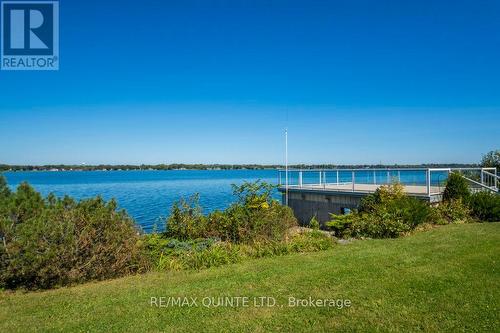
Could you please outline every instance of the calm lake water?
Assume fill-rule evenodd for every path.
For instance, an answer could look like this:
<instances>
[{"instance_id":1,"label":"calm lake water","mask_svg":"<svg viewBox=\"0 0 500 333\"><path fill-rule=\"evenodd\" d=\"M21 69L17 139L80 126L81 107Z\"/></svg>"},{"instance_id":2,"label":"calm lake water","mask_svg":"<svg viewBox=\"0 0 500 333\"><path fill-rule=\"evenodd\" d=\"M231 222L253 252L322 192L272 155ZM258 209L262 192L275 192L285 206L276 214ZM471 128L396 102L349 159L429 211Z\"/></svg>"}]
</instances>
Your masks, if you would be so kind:
<instances>
[{"instance_id":1,"label":"calm lake water","mask_svg":"<svg viewBox=\"0 0 500 333\"><path fill-rule=\"evenodd\" d=\"M226 208L234 201L231 184L241 184L245 181L255 181L259 179L276 185L278 177L278 172L274 170L213 170L208 171L200 170L180 170L178 171L114 171L104 172L100 171L88 172L10 172L4 173L11 188L15 188L19 183L26 181L45 196L51 193L61 196L68 195L78 199L88 198L100 195L107 200L115 198L121 208L126 209L144 231L150 232L156 223L159 229L164 228L164 222L159 218L168 216L172 204L180 198L199 193L200 197L200 203L205 212Z\"/></svg>"}]
</instances>

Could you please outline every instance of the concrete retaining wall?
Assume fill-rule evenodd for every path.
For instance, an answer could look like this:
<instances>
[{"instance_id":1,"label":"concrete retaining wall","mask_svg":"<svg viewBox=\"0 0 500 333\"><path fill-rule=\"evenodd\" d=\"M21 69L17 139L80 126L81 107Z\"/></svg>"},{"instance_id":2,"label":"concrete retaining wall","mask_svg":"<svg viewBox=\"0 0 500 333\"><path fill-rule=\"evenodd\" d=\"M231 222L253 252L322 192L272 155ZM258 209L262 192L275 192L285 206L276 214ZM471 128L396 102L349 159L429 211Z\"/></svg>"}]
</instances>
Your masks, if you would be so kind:
<instances>
[{"instance_id":1,"label":"concrete retaining wall","mask_svg":"<svg viewBox=\"0 0 500 333\"><path fill-rule=\"evenodd\" d=\"M303 225L308 225L314 215L322 225L326 222L330 220L330 214L343 214L345 208L351 209L355 209L359 207L363 195L353 193L349 194L329 194L319 193L297 192L290 191L288 202L300 224ZM285 203L285 195L283 192L282 202Z\"/></svg>"},{"instance_id":2,"label":"concrete retaining wall","mask_svg":"<svg viewBox=\"0 0 500 333\"><path fill-rule=\"evenodd\" d=\"M371 192L356 192L336 191L321 189L291 188L288 190L289 198L288 203L294 212L296 217L302 225L308 225L314 215L322 225L331 219L329 214L344 214L344 209L358 209L362 199ZM442 198L441 194L424 195L412 194L408 195L435 204L440 202ZM285 188L280 186L279 190L282 194L282 201L285 205Z\"/></svg>"}]
</instances>

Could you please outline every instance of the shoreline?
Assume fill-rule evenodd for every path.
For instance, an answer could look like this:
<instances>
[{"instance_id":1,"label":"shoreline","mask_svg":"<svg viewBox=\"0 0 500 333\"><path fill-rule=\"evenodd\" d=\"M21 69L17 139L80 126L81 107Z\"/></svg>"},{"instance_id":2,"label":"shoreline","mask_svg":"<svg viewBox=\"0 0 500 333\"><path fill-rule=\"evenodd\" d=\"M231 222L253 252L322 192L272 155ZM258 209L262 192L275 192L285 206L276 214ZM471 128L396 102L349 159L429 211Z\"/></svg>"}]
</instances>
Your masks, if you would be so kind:
<instances>
[{"instance_id":1,"label":"shoreline","mask_svg":"<svg viewBox=\"0 0 500 333\"><path fill-rule=\"evenodd\" d=\"M258 165L254 164L240 165L224 165L220 164L206 165L193 165L181 164L159 165L90 165L86 166L72 165L43 165L39 166L31 165L10 165L0 164L0 173L9 172L61 172L80 171L84 172L93 171L212 171L263 170L278 170L286 168L282 165ZM377 169L400 168L404 169L421 168L469 168L478 167L478 164L471 163L467 164L463 163L427 163L425 164L369 164L347 165L323 164L295 164L287 166L291 169L313 170L318 169Z\"/></svg>"}]
</instances>

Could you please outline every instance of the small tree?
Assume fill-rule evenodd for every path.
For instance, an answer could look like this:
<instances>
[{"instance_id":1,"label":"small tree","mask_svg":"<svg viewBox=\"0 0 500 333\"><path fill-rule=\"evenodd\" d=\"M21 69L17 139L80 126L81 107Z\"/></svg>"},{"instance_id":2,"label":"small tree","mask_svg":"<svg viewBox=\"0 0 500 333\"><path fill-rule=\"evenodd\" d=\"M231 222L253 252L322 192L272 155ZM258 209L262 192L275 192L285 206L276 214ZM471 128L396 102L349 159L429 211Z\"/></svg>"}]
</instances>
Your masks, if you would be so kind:
<instances>
[{"instance_id":1,"label":"small tree","mask_svg":"<svg viewBox=\"0 0 500 333\"><path fill-rule=\"evenodd\" d=\"M460 200L464 200L468 199L470 195L470 191L466 179L457 173L451 173L447 181L445 189L443 195L443 200L445 201Z\"/></svg>"},{"instance_id":2,"label":"small tree","mask_svg":"<svg viewBox=\"0 0 500 333\"><path fill-rule=\"evenodd\" d=\"M316 215L314 215L311 219L309 223L309 227L314 230L319 230L320 228L320 224L316 217Z\"/></svg>"},{"instance_id":3,"label":"small tree","mask_svg":"<svg viewBox=\"0 0 500 333\"><path fill-rule=\"evenodd\" d=\"M483 156L481 163L482 167L495 167L499 172L500 170L500 150L494 150L496 151L491 151L484 155Z\"/></svg>"}]
</instances>

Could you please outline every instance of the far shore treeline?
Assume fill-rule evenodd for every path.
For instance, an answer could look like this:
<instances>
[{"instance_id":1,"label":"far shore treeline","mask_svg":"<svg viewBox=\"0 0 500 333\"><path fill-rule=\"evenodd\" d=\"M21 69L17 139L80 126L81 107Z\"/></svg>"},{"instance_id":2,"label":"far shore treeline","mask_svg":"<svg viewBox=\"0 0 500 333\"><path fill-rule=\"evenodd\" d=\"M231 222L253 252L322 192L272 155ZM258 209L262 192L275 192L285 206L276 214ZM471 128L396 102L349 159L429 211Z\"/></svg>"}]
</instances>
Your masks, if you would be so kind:
<instances>
[{"instance_id":1,"label":"far shore treeline","mask_svg":"<svg viewBox=\"0 0 500 333\"><path fill-rule=\"evenodd\" d=\"M11 171L108 171L131 170L251 170L274 169L284 168L284 165L241 164L164 164L148 165L144 164L138 165L88 165L84 164L78 165L64 165L60 164L54 165L16 165L0 164L0 172ZM289 167L293 169L330 169L339 168L343 169L360 168L455 168L476 167L480 164L432 164L410 165L400 165L396 164L390 165L385 165L381 164L373 165L366 164L362 165L349 165L319 164L314 165L300 164L290 165Z\"/></svg>"}]
</instances>

